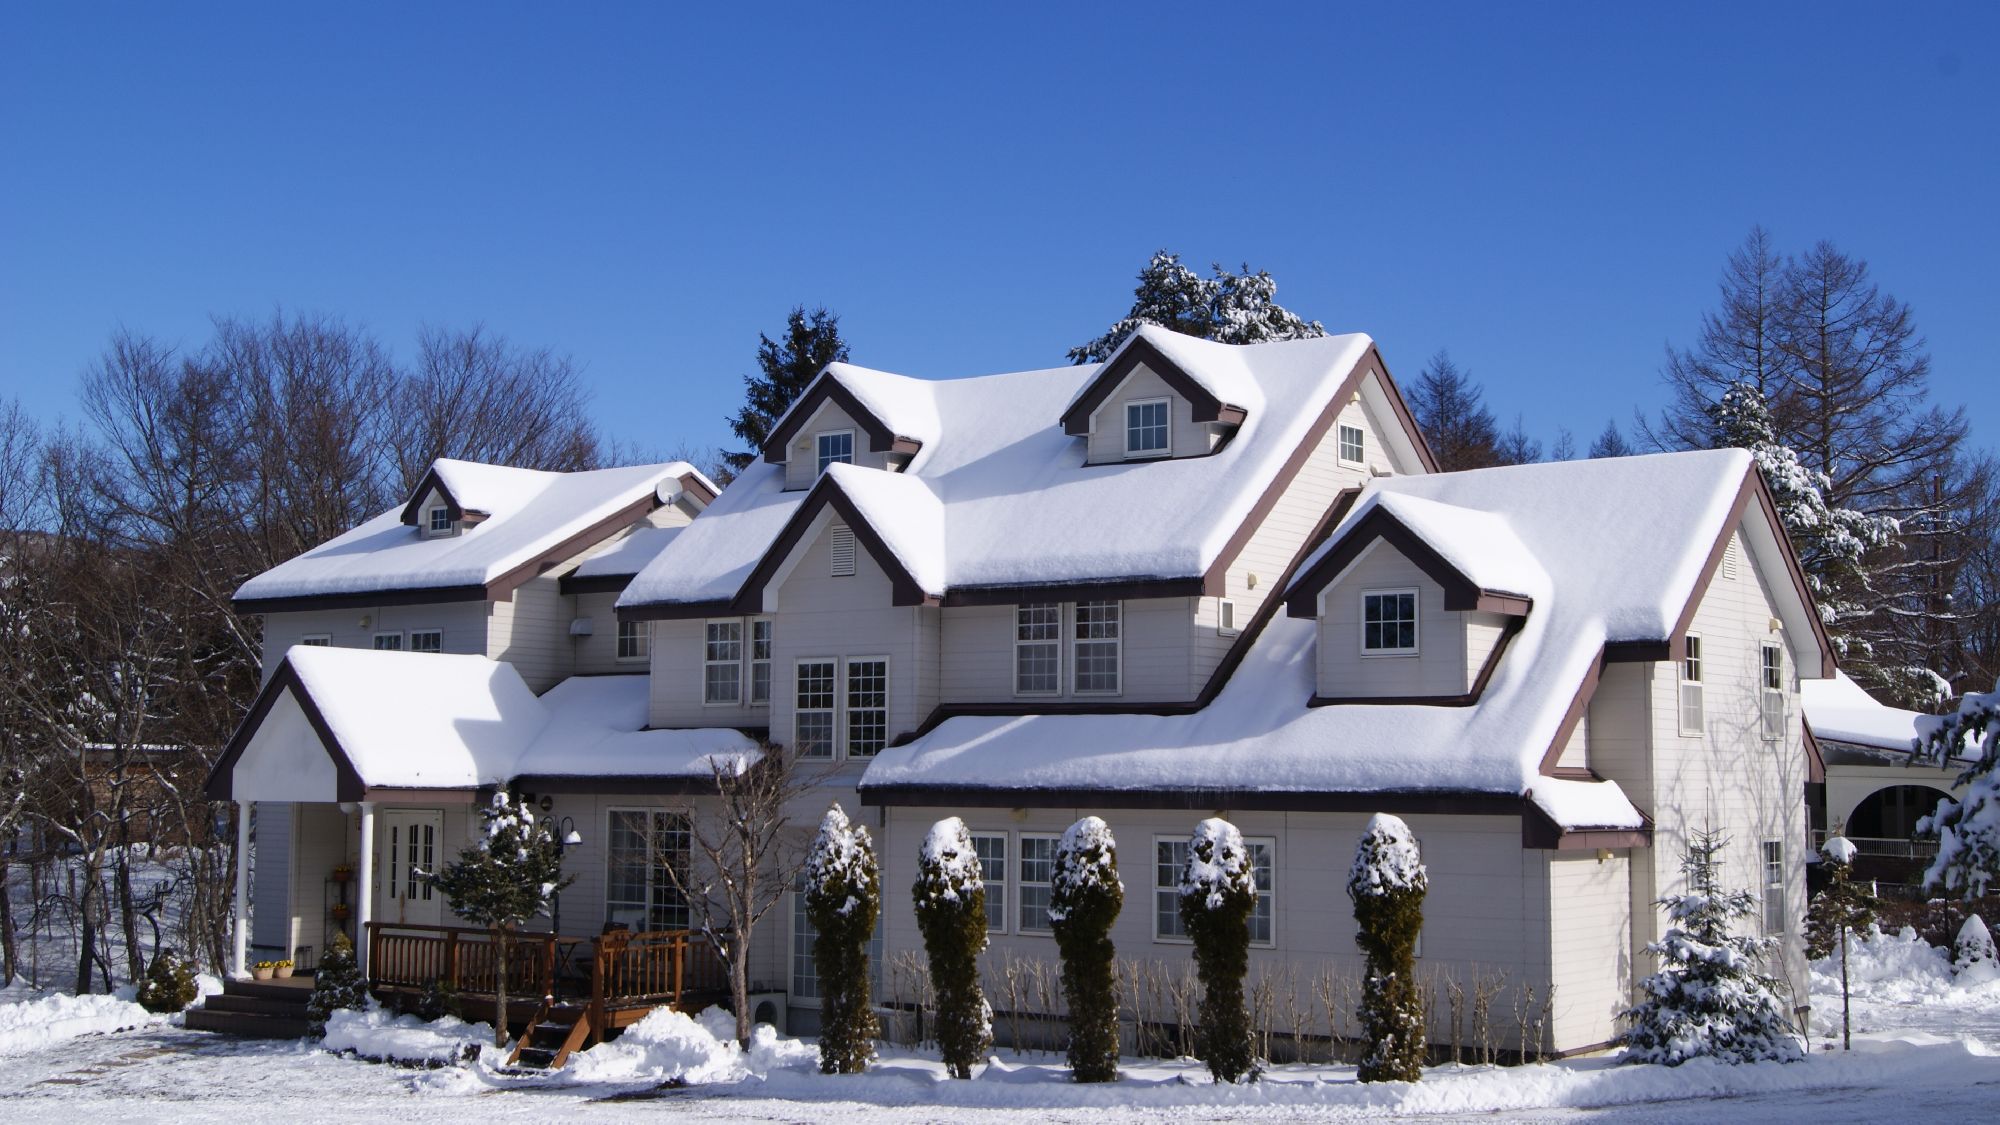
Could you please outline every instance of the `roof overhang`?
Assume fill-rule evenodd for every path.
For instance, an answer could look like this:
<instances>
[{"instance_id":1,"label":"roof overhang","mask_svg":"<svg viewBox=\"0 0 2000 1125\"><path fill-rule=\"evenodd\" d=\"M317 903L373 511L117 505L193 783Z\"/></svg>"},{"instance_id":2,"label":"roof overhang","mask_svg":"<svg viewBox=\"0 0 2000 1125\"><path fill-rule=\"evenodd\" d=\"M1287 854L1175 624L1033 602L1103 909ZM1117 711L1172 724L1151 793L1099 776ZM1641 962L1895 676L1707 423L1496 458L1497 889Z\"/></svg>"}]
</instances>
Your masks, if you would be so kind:
<instances>
[{"instance_id":1,"label":"roof overhang","mask_svg":"<svg viewBox=\"0 0 2000 1125\"><path fill-rule=\"evenodd\" d=\"M1065 433L1074 436L1090 433L1092 416L1141 365L1152 372L1192 405L1194 422L1240 424L1246 416L1246 410L1239 405L1223 402L1147 339L1135 334L1107 361L1067 408L1059 421Z\"/></svg>"},{"instance_id":2,"label":"roof overhang","mask_svg":"<svg viewBox=\"0 0 2000 1125\"><path fill-rule=\"evenodd\" d=\"M822 406L832 402L848 415L867 434L870 451L913 454L921 448L921 441L904 435L899 435L828 371L821 371L773 432L766 439L761 452L766 463L781 464L788 460L787 450L790 442L809 422Z\"/></svg>"},{"instance_id":3,"label":"roof overhang","mask_svg":"<svg viewBox=\"0 0 2000 1125\"><path fill-rule=\"evenodd\" d=\"M204 785L211 800L332 801L366 800L367 786L288 659L281 662L230 739ZM237 771L249 757L249 773L239 787Z\"/></svg>"},{"instance_id":4,"label":"roof overhang","mask_svg":"<svg viewBox=\"0 0 2000 1125\"><path fill-rule=\"evenodd\" d=\"M1516 593L1481 588L1387 509L1375 506L1341 535L1337 543L1293 585L1286 599L1287 613L1294 618L1318 617L1320 592L1332 585L1378 543L1386 543L1407 558L1443 589L1445 609L1456 611L1484 611L1519 617L1526 616L1532 608L1532 599Z\"/></svg>"}]
</instances>

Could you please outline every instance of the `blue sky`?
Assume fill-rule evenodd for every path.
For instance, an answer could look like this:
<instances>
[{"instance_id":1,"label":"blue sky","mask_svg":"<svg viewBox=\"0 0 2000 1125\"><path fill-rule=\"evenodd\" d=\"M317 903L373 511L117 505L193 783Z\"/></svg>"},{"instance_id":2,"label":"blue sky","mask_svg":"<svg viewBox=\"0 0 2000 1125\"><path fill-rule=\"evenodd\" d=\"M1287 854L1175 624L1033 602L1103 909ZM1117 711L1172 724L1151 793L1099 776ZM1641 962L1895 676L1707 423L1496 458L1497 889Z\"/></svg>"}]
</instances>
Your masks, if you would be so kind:
<instances>
[{"instance_id":1,"label":"blue sky","mask_svg":"<svg viewBox=\"0 0 2000 1125\"><path fill-rule=\"evenodd\" d=\"M1609 418L1659 404L1662 345L1690 339L1726 254L1757 221L1793 250L1825 237L1869 261L1883 286L1913 305L1935 361L1937 397L1954 403L1995 385L2000 6L1632 5L1053 5L673 9L665 5L9 5L0 11L0 388L43 417L73 416L76 379L118 326L196 345L213 314L264 315L278 307L342 314L408 355L419 325L474 323L577 357L612 436L655 449L724 443L757 342L797 302L836 310L859 363L929 377L1051 366L1127 308L1134 274L1154 248L1272 271L1282 303L1339 331L1369 331L1405 381L1441 346L1485 384L1490 404L1546 439L1564 424L1586 445Z\"/></svg>"}]
</instances>

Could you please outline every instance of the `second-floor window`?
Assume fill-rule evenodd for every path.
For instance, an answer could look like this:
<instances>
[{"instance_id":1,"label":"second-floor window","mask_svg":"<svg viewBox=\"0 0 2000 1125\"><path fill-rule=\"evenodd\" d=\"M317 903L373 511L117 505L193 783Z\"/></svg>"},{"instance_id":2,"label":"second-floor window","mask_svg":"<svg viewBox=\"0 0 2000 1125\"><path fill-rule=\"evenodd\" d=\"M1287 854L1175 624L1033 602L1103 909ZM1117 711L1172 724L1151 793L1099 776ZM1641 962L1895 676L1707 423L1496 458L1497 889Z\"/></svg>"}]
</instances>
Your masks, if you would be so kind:
<instances>
[{"instance_id":1,"label":"second-floor window","mask_svg":"<svg viewBox=\"0 0 2000 1125\"><path fill-rule=\"evenodd\" d=\"M796 666L794 712L794 743L800 758L826 759L834 756L835 748L836 662L831 659L801 659Z\"/></svg>"},{"instance_id":2,"label":"second-floor window","mask_svg":"<svg viewBox=\"0 0 2000 1125\"><path fill-rule=\"evenodd\" d=\"M887 745L887 716L888 661L884 658L851 658L846 661L846 751L849 757L873 757Z\"/></svg>"},{"instance_id":3,"label":"second-floor window","mask_svg":"<svg viewBox=\"0 0 2000 1125\"><path fill-rule=\"evenodd\" d=\"M751 622L750 683L750 702L754 705L768 705L771 697L773 647L773 622L769 619L756 619Z\"/></svg>"},{"instance_id":4,"label":"second-floor window","mask_svg":"<svg viewBox=\"0 0 2000 1125\"><path fill-rule=\"evenodd\" d=\"M704 702L710 704L738 703L741 699L742 665L742 621L712 621L705 624L704 657Z\"/></svg>"},{"instance_id":5,"label":"second-floor window","mask_svg":"<svg viewBox=\"0 0 2000 1125\"><path fill-rule=\"evenodd\" d=\"M1040 603L1017 606L1015 654L1016 693L1021 694L1057 694L1061 689L1061 603Z\"/></svg>"},{"instance_id":6,"label":"second-floor window","mask_svg":"<svg viewBox=\"0 0 2000 1125\"><path fill-rule=\"evenodd\" d=\"M616 660L643 660L648 656L649 650L650 628L649 623L640 621L619 620L617 627L616 648Z\"/></svg>"},{"instance_id":7,"label":"second-floor window","mask_svg":"<svg viewBox=\"0 0 2000 1125\"><path fill-rule=\"evenodd\" d=\"M437 629L422 629L420 630L411 630L408 635L408 647L411 652L442 653L442 632Z\"/></svg>"},{"instance_id":8,"label":"second-floor window","mask_svg":"<svg viewBox=\"0 0 2000 1125\"><path fill-rule=\"evenodd\" d=\"M1129 403L1126 407L1126 453L1130 456L1153 456L1168 453L1170 449L1169 426L1169 403L1163 399Z\"/></svg>"},{"instance_id":9,"label":"second-floor window","mask_svg":"<svg viewBox=\"0 0 2000 1125\"><path fill-rule=\"evenodd\" d=\"M818 434L816 438L817 463L816 474L823 474L831 463L854 463L854 435L852 431L837 431Z\"/></svg>"},{"instance_id":10,"label":"second-floor window","mask_svg":"<svg viewBox=\"0 0 2000 1125\"><path fill-rule=\"evenodd\" d=\"M1074 670L1074 691L1078 693L1116 693L1120 688L1121 604L1116 601L1076 602L1072 646L1072 666Z\"/></svg>"},{"instance_id":11,"label":"second-floor window","mask_svg":"<svg viewBox=\"0 0 2000 1125\"><path fill-rule=\"evenodd\" d=\"M1417 591L1413 590L1365 591L1362 597L1362 652L1366 655L1411 655L1418 652L1418 622Z\"/></svg>"},{"instance_id":12,"label":"second-floor window","mask_svg":"<svg viewBox=\"0 0 2000 1125\"><path fill-rule=\"evenodd\" d=\"M1365 432L1359 427L1342 424L1338 428L1338 454L1340 461L1358 465L1365 463Z\"/></svg>"},{"instance_id":13,"label":"second-floor window","mask_svg":"<svg viewBox=\"0 0 2000 1125\"><path fill-rule=\"evenodd\" d=\"M1766 643L1761 646L1761 703L1762 737L1766 740L1775 741L1783 738L1785 721L1785 684L1782 649L1779 645Z\"/></svg>"},{"instance_id":14,"label":"second-floor window","mask_svg":"<svg viewBox=\"0 0 2000 1125\"><path fill-rule=\"evenodd\" d=\"M1687 734L1698 734L1702 732L1704 707L1702 678L1703 672L1702 638L1690 634L1686 639L1686 653L1681 663L1679 693L1680 729Z\"/></svg>"}]
</instances>

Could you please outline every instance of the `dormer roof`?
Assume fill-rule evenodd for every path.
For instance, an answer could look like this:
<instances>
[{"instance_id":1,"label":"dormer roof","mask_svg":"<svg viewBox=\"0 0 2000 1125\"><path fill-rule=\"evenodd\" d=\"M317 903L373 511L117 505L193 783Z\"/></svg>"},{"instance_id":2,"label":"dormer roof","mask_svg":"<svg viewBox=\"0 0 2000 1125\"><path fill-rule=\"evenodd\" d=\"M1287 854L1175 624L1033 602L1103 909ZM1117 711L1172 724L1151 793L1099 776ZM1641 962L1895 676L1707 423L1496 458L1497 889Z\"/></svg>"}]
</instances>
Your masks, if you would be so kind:
<instances>
[{"instance_id":1,"label":"dormer roof","mask_svg":"<svg viewBox=\"0 0 2000 1125\"><path fill-rule=\"evenodd\" d=\"M939 420L929 381L837 362L828 365L775 423L762 449L765 462L778 465L787 461L789 444L825 403L832 402L853 419L868 437L870 451L914 454L939 435Z\"/></svg>"},{"instance_id":2,"label":"dormer roof","mask_svg":"<svg viewBox=\"0 0 2000 1125\"><path fill-rule=\"evenodd\" d=\"M1425 572L1443 591L1447 610L1477 610L1522 616L1530 610L1536 591L1547 591L1550 582L1546 571L1501 516L1395 492L1375 490L1366 494L1330 540L1309 557L1287 595L1287 612L1294 617L1316 617L1318 597L1377 543L1387 543Z\"/></svg>"},{"instance_id":3,"label":"dormer roof","mask_svg":"<svg viewBox=\"0 0 2000 1125\"><path fill-rule=\"evenodd\" d=\"M1261 395L1256 379L1246 368L1240 347L1195 339L1152 325L1144 325L1128 336L1077 393L1060 417L1063 432L1075 436L1091 432L1091 417L1141 365L1158 376L1192 405L1194 422L1240 424L1254 406L1261 405Z\"/></svg>"}]
</instances>

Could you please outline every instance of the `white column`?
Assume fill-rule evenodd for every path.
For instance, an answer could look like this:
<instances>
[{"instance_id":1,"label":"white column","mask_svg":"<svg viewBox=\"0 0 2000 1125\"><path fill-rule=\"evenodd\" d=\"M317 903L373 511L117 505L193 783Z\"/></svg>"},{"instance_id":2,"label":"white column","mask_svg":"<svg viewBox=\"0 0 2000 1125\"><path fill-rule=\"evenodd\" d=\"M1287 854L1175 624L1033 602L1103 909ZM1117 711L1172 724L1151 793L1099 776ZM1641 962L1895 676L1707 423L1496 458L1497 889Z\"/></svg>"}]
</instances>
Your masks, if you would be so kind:
<instances>
[{"instance_id":1,"label":"white column","mask_svg":"<svg viewBox=\"0 0 2000 1125\"><path fill-rule=\"evenodd\" d=\"M360 803L361 815L361 835L359 860L356 941L358 965L364 981L369 979L369 926L373 918L374 883L375 819L376 803L364 801Z\"/></svg>"},{"instance_id":2,"label":"white column","mask_svg":"<svg viewBox=\"0 0 2000 1125\"><path fill-rule=\"evenodd\" d=\"M250 840L252 803L248 801L237 801L238 811L234 916L234 956L232 974L239 979L248 976L247 960L249 942Z\"/></svg>"}]
</instances>

